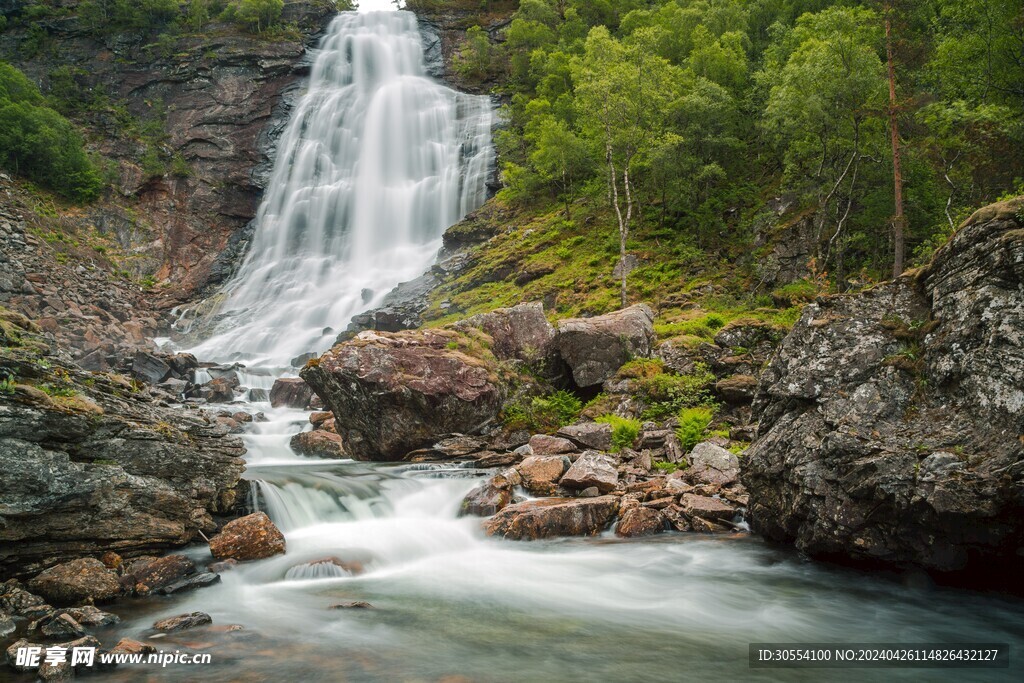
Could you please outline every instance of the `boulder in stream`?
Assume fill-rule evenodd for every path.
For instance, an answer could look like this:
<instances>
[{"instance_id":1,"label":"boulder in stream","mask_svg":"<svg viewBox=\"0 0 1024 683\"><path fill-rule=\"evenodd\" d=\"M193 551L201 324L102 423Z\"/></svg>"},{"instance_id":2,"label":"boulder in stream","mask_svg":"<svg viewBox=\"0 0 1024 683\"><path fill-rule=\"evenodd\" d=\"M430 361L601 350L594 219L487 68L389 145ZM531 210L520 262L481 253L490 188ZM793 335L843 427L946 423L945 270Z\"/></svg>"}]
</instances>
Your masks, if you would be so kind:
<instances>
[{"instance_id":1,"label":"boulder in stream","mask_svg":"<svg viewBox=\"0 0 1024 683\"><path fill-rule=\"evenodd\" d=\"M257 512L227 523L217 535L210 539L210 550L214 557L220 560L229 558L241 561L262 559L285 553L285 537L264 512Z\"/></svg>"},{"instance_id":2,"label":"boulder in stream","mask_svg":"<svg viewBox=\"0 0 1024 683\"><path fill-rule=\"evenodd\" d=\"M485 530L489 535L518 540L530 540L566 536L586 536L598 534L610 525L618 512L619 500L616 496L601 496L594 498L555 498L525 501L507 506L486 523Z\"/></svg>"}]
</instances>

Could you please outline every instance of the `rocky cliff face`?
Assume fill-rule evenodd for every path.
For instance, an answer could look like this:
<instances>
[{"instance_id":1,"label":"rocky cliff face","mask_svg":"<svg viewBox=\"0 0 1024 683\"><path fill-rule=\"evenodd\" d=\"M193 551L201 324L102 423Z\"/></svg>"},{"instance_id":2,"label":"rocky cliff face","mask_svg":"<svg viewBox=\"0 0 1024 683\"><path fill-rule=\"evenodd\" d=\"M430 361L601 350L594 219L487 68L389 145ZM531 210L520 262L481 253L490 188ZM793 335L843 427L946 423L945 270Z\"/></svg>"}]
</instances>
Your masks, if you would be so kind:
<instances>
[{"instance_id":1,"label":"rocky cliff face","mask_svg":"<svg viewBox=\"0 0 1024 683\"><path fill-rule=\"evenodd\" d=\"M115 190L98 204L85 208L83 219L100 233L113 236L132 257L130 267L138 274L169 284L162 292L168 302L185 301L228 276L246 238L245 228L253 217L272 164L275 140L287 119L290 102L308 66L304 55L335 12L327 2L288 2L282 20L295 23L299 31L268 37L248 34L224 24L205 27L202 33L161 41L146 33L105 34L84 27L70 2L69 14L16 25L0 35L0 57L13 63L48 91L58 73L70 75L85 104L71 116L86 129L93 148L115 163ZM23 3L13 3L3 11L17 17ZM33 52L24 48L31 36L38 48Z\"/></svg>"},{"instance_id":2,"label":"rocky cliff face","mask_svg":"<svg viewBox=\"0 0 1024 683\"><path fill-rule=\"evenodd\" d=\"M168 406L138 385L116 375L83 372L64 357L50 352L35 326L20 315L0 307L0 491L0 574L24 575L68 559L112 550L130 557L188 543L200 531L211 532L215 527L212 514L227 512L235 504L235 488L242 471L244 447L236 437L228 435L228 428L198 412Z\"/></svg>"},{"instance_id":3,"label":"rocky cliff face","mask_svg":"<svg viewBox=\"0 0 1024 683\"><path fill-rule=\"evenodd\" d=\"M1024 561L1024 198L978 210L926 268L859 294L823 298L808 307L761 377L754 409L759 421L758 440L743 459L743 480L750 492L750 518L754 529L773 539L792 542L811 555L899 565L915 565L942 571L1002 570L1019 577Z\"/></svg>"}]
</instances>

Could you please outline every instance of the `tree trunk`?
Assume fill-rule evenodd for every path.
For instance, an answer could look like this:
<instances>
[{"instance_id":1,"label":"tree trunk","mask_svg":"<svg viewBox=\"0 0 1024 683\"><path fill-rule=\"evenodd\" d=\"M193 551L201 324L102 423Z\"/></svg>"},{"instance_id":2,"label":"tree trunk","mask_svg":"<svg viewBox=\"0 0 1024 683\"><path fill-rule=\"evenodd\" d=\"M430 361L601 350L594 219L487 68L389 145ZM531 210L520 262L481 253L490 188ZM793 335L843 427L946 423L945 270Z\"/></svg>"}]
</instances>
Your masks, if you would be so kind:
<instances>
[{"instance_id":1,"label":"tree trunk","mask_svg":"<svg viewBox=\"0 0 1024 683\"><path fill-rule=\"evenodd\" d=\"M904 268L904 234L905 222L903 200L901 164L901 156L898 125L898 108L896 96L895 73L891 35L891 4L887 2L885 17L885 30L890 104L889 111L891 140L893 156L894 190L894 204L893 229L894 247L893 278L899 277Z\"/></svg>"},{"instance_id":2,"label":"tree trunk","mask_svg":"<svg viewBox=\"0 0 1024 683\"><path fill-rule=\"evenodd\" d=\"M626 294L626 281L625 254L629 211L624 218L620 204L617 183L617 176L614 163L611 145L609 143L606 147L606 158L609 168L612 202L617 217L620 241L620 271L621 279L620 298L623 306L625 306ZM626 191L628 197L628 169L623 174L627 180L626 185ZM631 210L631 202L629 202Z\"/></svg>"}]
</instances>

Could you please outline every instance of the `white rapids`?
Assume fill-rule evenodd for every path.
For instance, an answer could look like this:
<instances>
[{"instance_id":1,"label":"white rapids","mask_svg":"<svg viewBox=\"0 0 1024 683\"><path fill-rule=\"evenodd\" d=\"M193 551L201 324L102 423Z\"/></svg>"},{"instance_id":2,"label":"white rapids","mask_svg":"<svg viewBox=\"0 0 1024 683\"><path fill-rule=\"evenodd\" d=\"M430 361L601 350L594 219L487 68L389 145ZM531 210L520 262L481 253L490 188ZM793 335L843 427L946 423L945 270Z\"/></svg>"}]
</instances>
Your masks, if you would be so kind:
<instances>
[{"instance_id":1,"label":"white rapids","mask_svg":"<svg viewBox=\"0 0 1024 683\"><path fill-rule=\"evenodd\" d=\"M407 12L345 13L333 20L315 58L307 93L301 98L282 137L273 174L257 216L254 236L246 257L232 283L212 336L191 351L203 359L242 360L249 365L287 366L290 359L305 353L324 351L355 314L378 305L393 286L421 275L435 258L443 231L484 202L494 161L491 134L493 111L489 98L459 93L427 77L420 31L415 15Z\"/></svg>"}]
</instances>

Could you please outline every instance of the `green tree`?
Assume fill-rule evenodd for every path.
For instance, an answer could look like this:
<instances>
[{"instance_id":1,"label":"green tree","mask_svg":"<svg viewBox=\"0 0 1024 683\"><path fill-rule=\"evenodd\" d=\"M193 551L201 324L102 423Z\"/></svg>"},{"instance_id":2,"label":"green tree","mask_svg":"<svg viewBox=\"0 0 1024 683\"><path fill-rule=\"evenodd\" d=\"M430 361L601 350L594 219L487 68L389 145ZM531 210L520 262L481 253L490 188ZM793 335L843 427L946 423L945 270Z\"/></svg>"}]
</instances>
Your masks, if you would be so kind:
<instances>
[{"instance_id":1,"label":"green tree","mask_svg":"<svg viewBox=\"0 0 1024 683\"><path fill-rule=\"evenodd\" d=\"M673 104L678 97L680 72L650 49L652 34L646 30L638 32L628 44L614 39L605 27L600 26L591 30L586 42L585 56L579 61L575 74L577 114L587 138L598 141L607 170L609 200L616 214L619 235L620 279L620 297L622 305L627 304L627 248L636 200L633 172L636 163L658 145L667 132Z\"/></svg>"},{"instance_id":2,"label":"green tree","mask_svg":"<svg viewBox=\"0 0 1024 683\"><path fill-rule=\"evenodd\" d=\"M257 32L261 32L265 29L274 25L279 20L282 13L284 4L283 0L238 0L234 5L234 16L235 20L250 27Z\"/></svg>"},{"instance_id":3,"label":"green tree","mask_svg":"<svg viewBox=\"0 0 1024 683\"><path fill-rule=\"evenodd\" d=\"M877 14L867 9L834 7L817 14L802 15L794 30L786 34L768 52L765 69L758 76L770 89L763 120L764 129L781 147L788 178L809 187L817 202L816 248L821 249L825 225L830 215L835 218L835 228L827 243L831 245L840 238L851 209L861 163L868 157L882 158L885 152L885 113L887 109L887 84L884 65L878 51L881 41ZM831 247L826 247L824 253L819 253L819 267L823 268ZM839 201L845 191L845 209Z\"/></svg>"},{"instance_id":4,"label":"green tree","mask_svg":"<svg viewBox=\"0 0 1024 683\"><path fill-rule=\"evenodd\" d=\"M493 55L493 49L488 34L479 26L473 26L467 30L465 39L453 57L453 68L464 78L482 79L487 77L491 70Z\"/></svg>"}]
</instances>

